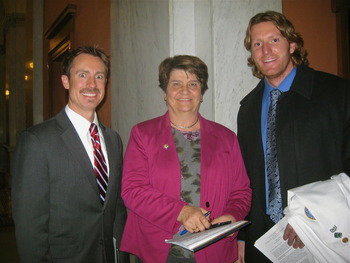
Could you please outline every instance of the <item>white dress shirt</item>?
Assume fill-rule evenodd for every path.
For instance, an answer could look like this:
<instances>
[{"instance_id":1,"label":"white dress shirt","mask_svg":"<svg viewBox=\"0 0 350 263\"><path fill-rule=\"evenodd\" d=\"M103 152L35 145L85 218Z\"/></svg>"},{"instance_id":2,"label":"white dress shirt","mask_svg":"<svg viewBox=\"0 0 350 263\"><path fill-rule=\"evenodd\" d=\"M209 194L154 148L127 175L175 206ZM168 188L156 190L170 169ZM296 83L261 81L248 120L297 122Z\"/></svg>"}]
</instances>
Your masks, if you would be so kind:
<instances>
[{"instance_id":1,"label":"white dress shirt","mask_svg":"<svg viewBox=\"0 0 350 263\"><path fill-rule=\"evenodd\" d=\"M91 162L92 166L94 166L94 162L93 147L91 139L91 135L89 130L91 123L91 122L75 112L66 105L65 110L67 114L68 117L72 123L80 138L88 155ZM107 171L109 171L109 167L108 156L104 139L103 134L99 126L99 124L96 112L95 112L93 124L94 122L97 126L99 135L103 153L106 161L107 167Z\"/></svg>"}]
</instances>

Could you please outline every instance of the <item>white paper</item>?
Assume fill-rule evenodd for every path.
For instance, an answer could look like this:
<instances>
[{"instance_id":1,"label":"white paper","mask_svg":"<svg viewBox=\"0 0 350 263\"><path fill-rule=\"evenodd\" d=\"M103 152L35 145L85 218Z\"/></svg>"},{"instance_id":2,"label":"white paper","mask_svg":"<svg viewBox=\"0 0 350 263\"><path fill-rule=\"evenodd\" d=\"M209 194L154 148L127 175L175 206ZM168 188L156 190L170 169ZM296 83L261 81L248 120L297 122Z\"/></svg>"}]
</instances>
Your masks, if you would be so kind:
<instances>
[{"instance_id":1,"label":"white paper","mask_svg":"<svg viewBox=\"0 0 350 263\"><path fill-rule=\"evenodd\" d=\"M291 263L289 262L298 263L315 263L314 257L312 255L306 247L302 248L294 249L291 245L290 247L284 239L283 241L283 234L287 224L288 224L286 217L285 217L275 225L267 232L255 242L255 246L266 256L274 263Z\"/></svg>"}]
</instances>

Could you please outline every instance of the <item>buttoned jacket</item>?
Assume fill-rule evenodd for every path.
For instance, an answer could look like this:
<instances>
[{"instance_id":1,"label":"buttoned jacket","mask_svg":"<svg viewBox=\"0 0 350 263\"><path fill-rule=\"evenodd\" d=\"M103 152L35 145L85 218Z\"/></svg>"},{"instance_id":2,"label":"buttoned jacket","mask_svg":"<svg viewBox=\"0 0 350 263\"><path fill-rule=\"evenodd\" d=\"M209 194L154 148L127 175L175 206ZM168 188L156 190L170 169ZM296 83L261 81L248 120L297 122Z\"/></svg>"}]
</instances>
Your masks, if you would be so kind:
<instances>
[{"instance_id":1,"label":"buttoned jacket","mask_svg":"<svg viewBox=\"0 0 350 263\"><path fill-rule=\"evenodd\" d=\"M178 232L181 225L177 218L181 210L186 203L180 199L181 185L181 169L173 137L168 114L139 124L132 129L124 161L122 188L122 196L129 211L127 222L122 241L121 249L138 255L144 263L160 263L166 261L170 245L165 243L164 239L170 239ZM227 214L233 215L238 220L243 220L248 212L250 207L251 191L236 136L233 132L221 125L207 120L200 116L200 203L201 207L212 212L210 216L214 218ZM237 258L236 242L234 238L226 238L195 253L196 259L198 263L208 262L215 263L233 262Z\"/></svg>"}]
</instances>

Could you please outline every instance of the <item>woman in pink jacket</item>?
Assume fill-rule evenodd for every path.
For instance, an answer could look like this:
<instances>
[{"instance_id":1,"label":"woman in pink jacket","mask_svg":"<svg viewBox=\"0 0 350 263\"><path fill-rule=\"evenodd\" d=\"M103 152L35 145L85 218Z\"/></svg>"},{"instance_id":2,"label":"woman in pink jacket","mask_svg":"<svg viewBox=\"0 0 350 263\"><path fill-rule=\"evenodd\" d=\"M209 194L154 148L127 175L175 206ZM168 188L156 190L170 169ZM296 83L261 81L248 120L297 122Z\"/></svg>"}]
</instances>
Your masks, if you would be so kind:
<instances>
[{"instance_id":1,"label":"woman in pink jacket","mask_svg":"<svg viewBox=\"0 0 350 263\"><path fill-rule=\"evenodd\" d=\"M120 249L136 255L145 263L198 262L219 263L234 262L237 258L237 243L235 235L225 238L194 253L176 246L165 243L165 239L171 239L185 229L189 234L207 229L213 224L226 221L239 221L244 219L250 209L251 189L236 136L232 131L221 125L203 118L198 111L207 87L208 75L206 64L197 57L184 55L165 59L159 66L159 86L165 93L164 99L169 109L165 115L139 124L133 127L125 154L122 184L122 196L129 212ZM208 216L204 216L208 212L212 213Z\"/></svg>"}]
</instances>

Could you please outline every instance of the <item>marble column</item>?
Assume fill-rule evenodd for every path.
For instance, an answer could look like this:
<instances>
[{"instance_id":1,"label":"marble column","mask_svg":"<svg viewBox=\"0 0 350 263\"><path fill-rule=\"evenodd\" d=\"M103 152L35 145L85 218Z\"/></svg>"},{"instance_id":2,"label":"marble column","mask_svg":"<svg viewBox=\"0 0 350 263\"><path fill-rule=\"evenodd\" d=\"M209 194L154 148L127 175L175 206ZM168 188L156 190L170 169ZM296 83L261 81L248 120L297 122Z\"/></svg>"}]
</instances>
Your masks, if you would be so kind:
<instances>
[{"instance_id":1,"label":"marble column","mask_svg":"<svg viewBox=\"0 0 350 263\"><path fill-rule=\"evenodd\" d=\"M112 0L111 15L111 39L112 69L111 75L112 101L112 127L120 132L124 145L127 143L131 127L137 123L163 114L166 109L163 99L163 94L158 85L158 64L167 57L179 54L188 54L198 56L208 65L209 73L209 89L206 93L200 111L203 116L209 119L220 123L235 131L236 127L236 119L240 101L256 84L258 80L252 76L251 70L247 65L248 52L244 49L243 42L246 27L250 18L257 13L268 10L282 11L282 0L137 0L127 1L119 0Z\"/></svg>"}]
</instances>

